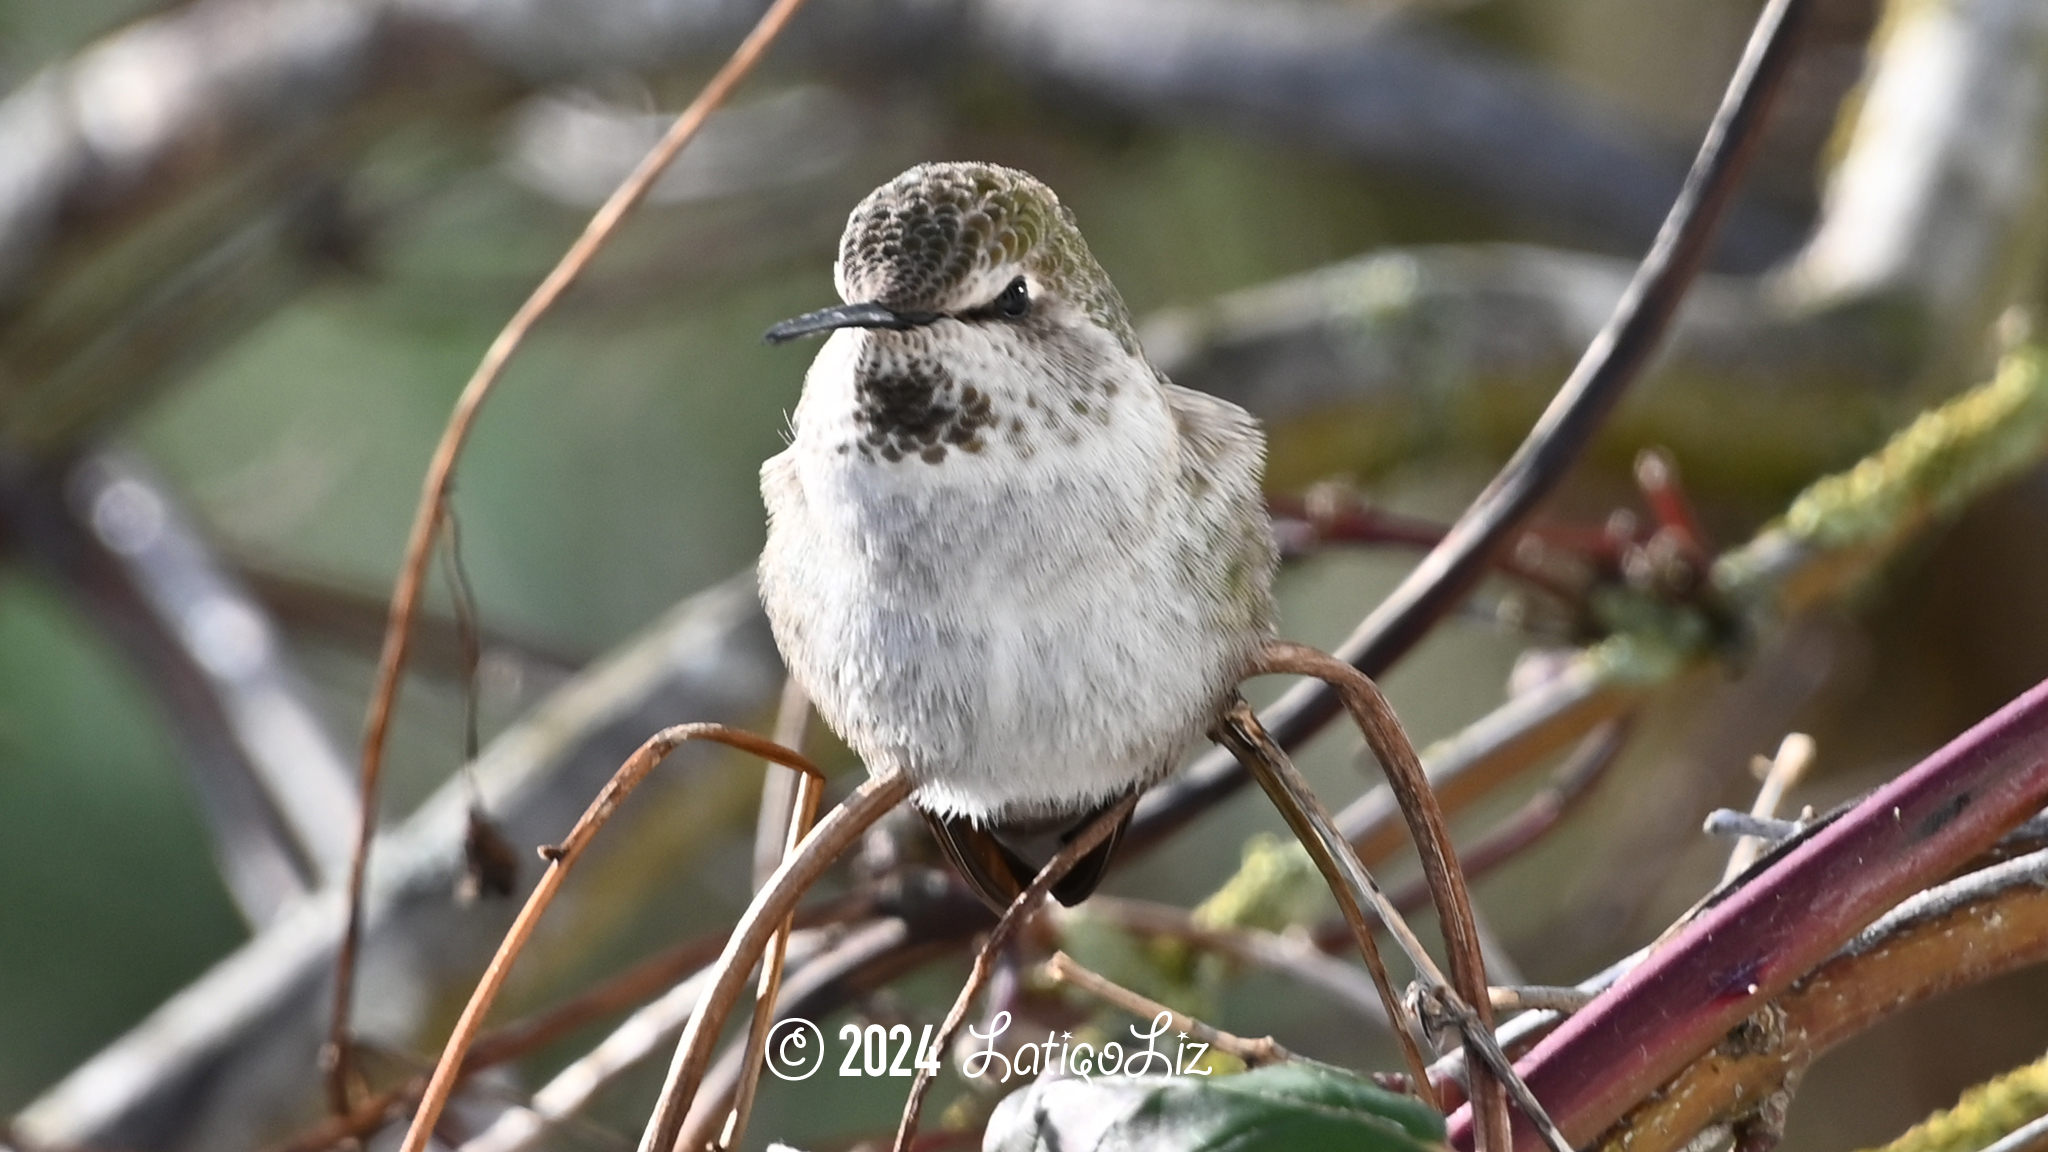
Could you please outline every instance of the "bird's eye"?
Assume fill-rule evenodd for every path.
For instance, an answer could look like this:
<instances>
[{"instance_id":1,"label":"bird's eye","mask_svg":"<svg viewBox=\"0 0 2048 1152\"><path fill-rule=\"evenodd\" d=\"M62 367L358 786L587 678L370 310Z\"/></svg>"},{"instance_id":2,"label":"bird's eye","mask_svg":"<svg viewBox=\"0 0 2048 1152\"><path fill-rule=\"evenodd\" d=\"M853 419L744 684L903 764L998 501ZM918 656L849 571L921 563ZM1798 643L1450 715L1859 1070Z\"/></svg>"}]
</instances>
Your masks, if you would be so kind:
<instances>
[{"instance_id":1,"label":"bird's eye","mask_svg":"<svg viewBox=\"0 0 2048 1152\"><path fill-rule=\"evenodd\" d=\"M993 303L993 309L997 315L1010 319L1016 319L1025 316L1030 310L1031 301L1025 278L1020 275L1011 282Z\"/></svg>"}]
</instances>

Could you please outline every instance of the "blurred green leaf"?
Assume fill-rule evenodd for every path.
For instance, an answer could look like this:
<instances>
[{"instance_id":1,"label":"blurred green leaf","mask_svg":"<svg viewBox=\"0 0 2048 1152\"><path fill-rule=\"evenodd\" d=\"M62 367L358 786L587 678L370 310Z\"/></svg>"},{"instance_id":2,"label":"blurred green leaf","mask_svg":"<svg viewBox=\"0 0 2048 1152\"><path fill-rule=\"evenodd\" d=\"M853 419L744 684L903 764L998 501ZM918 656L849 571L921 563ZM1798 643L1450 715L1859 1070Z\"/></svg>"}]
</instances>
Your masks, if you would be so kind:
<instances>
[{"instance_id":1,"label":"blurred green leaf","mask_svg":"<svg viewBox=\"0 0 2048 1152\"><path fill-rule=\"evenodd\" d=\"M1295 1062L1220 1077L1103 1077L1040 1082L1003 1100L990 1120L983 1146L989 1152L1239 1152L1318 1152L1424 1152L1442 1147L1443 1118L1415 1099L1387 1092L1340 1069Z\"/></svg>"}]
</instances>

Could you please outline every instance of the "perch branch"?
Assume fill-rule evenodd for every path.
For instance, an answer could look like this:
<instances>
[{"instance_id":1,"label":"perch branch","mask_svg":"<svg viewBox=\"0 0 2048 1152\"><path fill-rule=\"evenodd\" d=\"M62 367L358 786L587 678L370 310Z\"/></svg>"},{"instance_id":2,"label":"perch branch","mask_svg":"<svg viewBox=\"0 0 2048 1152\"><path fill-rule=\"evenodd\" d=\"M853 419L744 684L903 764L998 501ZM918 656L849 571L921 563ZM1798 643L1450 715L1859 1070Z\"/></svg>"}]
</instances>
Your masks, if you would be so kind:
<instances>
[{"instance_id":1,"label":"perch branch","mask_svg":"<svg viewBox=\"0 0 2048 1152\"><path fill-rule=\"evenodd\" d=\"M1357 945L1393 1029L1417 1093L1434 1108L1438 1106L1416 1038L1419 1029L1395 991L1376 944L1366 910L1371 909L1407 953L1419 972L1442 982L1431 957L1387 901L1368 871L1346 859L1356 860L1334 829L1321 827L1315 817L1319 802L1284 754L1259 725L1255 714L1240 698L1226 714L1213 735L1218 742L1245 763L1322 874Z\"/></svg>"},{"instance_id":2,"label":"perch branch","mask_svg":"<svg viewBox=\"0 0 2048 1152\"><path fill-rule=\"evenodd\" d=\"M1930 414L1850 473L1818 483L1793 506L1802 509L1723 560L1737 601L1768 612L1783 603L1804 604L1851 585L1931 518L1964 504L2037 460L2048 442L2048 388L2043 388L2038 354L2028 348L2015 351L1993 382ZM596 698L590 695L626 670L648 666L638 676L668 667L671 650L683 635L729 655L754 649L736 648L759 617L749 578L703 596L703 606L680 612L636 649L599 665L576 692L566 694L560 715L552 703L524 727L561 735L540 756L561 758L605 729L603 725L643 726L616 700L623 688L603 691L601 716L586 715ZM107 1131L109 1109L129 1108L149 1094L146 1083L113 1095L95 1088L88 1101L86 1083L100 1084L97 1063L24 1114L22 1123L41 1137ZM260 960L255 954L225 967L179 1000L179 1019L239 1020L255 1009L237 1006L249 999L248 988L271 988L275 979L247 966ZM1642 686L1668 678L1675 666L1668 658L1646 659L1661 643L1654 636L1616 637L1579 658L1587 667L1603 667L1602 681ZM534 752L489 753L480 767L493 794L534 786L516 782L538 772L552 780L556 767L526 766ZM657 678L629 689L634 701L652 692L682 692L687 703L666 706L695 710L731 705L716 702L689 660L674 671L675 687ZM173 1074L211 1049L205 1037L179 1041L178 1057L146 1062L160 1076ZM418 857L426 843L448 840L423 823L400 858ZM1503 1036L1523 1036L1551 1025L1528 1015L1504 1026ZM141 1035L108 1051L120 1068L136 1066L130 1046L147 1041ZM405 881L409 890L445 892L447 881L430 876ZM763 671L748 674L765 685L772 656L764 651L749 657ZM1444 750L1500 743L1465 736L1439 747ZM1956 468L1952 460L1995 461L1995 467ZM1519 705L1519 696L1494 718L1505 722ZM206 1036L238 1034L226 1023ZM525 749L532 736L505 742ZM567 696L592 697L570 707ZM1394 819L1394 805L1385 805L1385 819Z\"/></svg>"},{"instance_id":3,"label":"perch branch","mask_svg":"<svg viewBox=\"0 0 2048 1152\"><path fill-rule=\"evenodd\" d=\"M1311 677L1328 682L1349 712L1382 767L1410 829L1438 911L1450 966L1450 985L1473 1013L1476 1026L1482 1030L1492 1025L1487 978L1471 902L1440 805L1419 760L1394 711L1370 679L1345 662L1305 646L1277 642L1268 645L1256 670L1262 673ZM1481 1106L1481 1148L1504 1150L1508 1131L1504 1088L1475 1067L1471 1095ZM1343 854L1352 855L1347 842Z\"/></svg>"}]
</instances>

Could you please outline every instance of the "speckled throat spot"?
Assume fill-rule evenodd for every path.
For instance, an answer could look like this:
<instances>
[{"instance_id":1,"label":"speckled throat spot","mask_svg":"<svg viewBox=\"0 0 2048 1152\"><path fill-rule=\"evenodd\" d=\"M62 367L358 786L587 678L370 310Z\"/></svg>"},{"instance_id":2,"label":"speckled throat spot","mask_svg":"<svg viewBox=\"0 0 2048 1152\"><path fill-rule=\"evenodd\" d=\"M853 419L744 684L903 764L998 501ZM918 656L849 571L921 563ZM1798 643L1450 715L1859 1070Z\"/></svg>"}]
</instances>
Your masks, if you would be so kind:
<instances>
[{"instance_id":1,"label":"speckled throat spot","mask_svg":"<svg viewBox=\"0 0 2048 1152\"><path fill-rule=\"evenodd\" d=\"M973 386L959 386L939 363L928 359L867 363L856 375L855 424L863 431L852 446L866 460L880 459L892 463L908 458L934 464L941 462L952 447L974 454L984 450L983 430L999 423L986 393Z\"/></svg>"}]
</instances>

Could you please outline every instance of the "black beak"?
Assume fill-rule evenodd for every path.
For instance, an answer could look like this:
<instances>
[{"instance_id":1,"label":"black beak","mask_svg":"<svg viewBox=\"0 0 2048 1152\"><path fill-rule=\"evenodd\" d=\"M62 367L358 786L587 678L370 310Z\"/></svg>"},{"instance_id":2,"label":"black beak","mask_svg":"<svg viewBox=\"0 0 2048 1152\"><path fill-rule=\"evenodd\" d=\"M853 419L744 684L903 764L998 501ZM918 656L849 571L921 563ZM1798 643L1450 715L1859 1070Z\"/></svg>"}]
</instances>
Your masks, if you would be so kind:
<instances>
[{"instance_id":1,"label":"black beak","mask_svg":"<svg viewBox=\"0 0 2048 1152\"><path fill-rule=\"evenodd\" d=\"M848 327L885 328L902 331L929 324L940 318L940 314L932 312L900 312L877 303L869 302L834 306L782 321L770 327L764 334L764 342L771 344L780 344L805 335Z\"/></svg>"}]
</instances>

